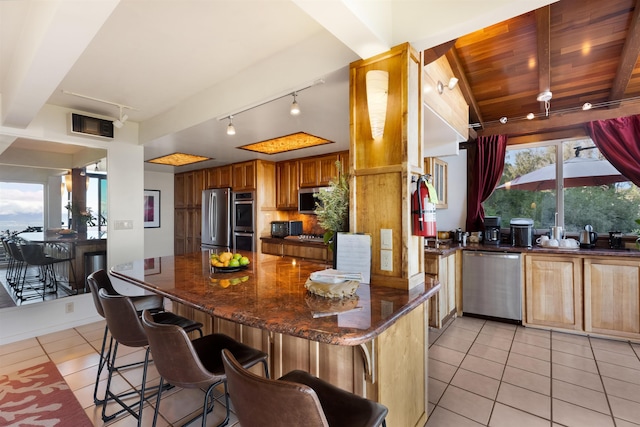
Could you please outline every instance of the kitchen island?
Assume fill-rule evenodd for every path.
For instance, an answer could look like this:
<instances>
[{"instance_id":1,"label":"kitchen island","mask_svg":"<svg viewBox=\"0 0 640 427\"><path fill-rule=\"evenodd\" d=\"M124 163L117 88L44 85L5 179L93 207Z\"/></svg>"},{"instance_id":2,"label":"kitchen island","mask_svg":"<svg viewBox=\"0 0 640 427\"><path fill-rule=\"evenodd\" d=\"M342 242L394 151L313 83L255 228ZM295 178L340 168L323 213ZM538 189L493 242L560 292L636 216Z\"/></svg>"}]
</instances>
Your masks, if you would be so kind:
<instances>
[{"instance_id":1,"label":"kitchen island","mask_svg":"<svg viewBox=\"0 0 640 427\"><path fill-rule=\"evenodd\" d=\"M175 312L205 323L205 332L222 332L268 353L273 377L278 377L293 369L303 369L344 389L385 404L390 410L388 424L402 426L424 425L427 417L427 362L428 334L427 319L429 298L437 293L440 285L432 276L427 276L425 284L406 290L360 284L354 297L341 300L331 300L309 294L303 286L312 272L328 268L328 264L256 253L248 254L252 262L247 269L229 273L210 273L208 250L185 255L141 260L111 268L113 276L169 298L173 303ZM145 264L154 266L145 271Z\"/></svg>"}]
</instances>

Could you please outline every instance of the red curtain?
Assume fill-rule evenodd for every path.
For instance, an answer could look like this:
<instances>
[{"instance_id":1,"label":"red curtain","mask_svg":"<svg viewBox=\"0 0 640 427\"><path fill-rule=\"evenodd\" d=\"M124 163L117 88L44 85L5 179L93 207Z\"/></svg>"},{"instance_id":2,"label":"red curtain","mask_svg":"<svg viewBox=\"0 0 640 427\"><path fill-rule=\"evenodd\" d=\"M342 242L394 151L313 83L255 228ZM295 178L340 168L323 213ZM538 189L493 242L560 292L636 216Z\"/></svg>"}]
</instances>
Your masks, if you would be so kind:
<instances>
[{"instance_id":1,"label":"red curtain","mask_svg":"<svg viewBox=\"0 0 640 427\"><path fill-rule=\"evenodd\" d=\"M623 175L633 182L635 185L640 186L640 115L604 120L593 121L586 124L586 130L589 135L599 150L610 163Z\"/></svg>"},{"instance_id":2,"label":"red curtain","mask_svg":"<svg viewBox=\"0 0 640 427\"><path fill-rule=\"evenodd\" d=\"M503 173L507 140L507 135L494 135L490 136L482 136L478 138L475 150L468 159L469 165L469 184L466 229L468 231L478 231L483 230L484 212L482 204L492 193L499 182Z\"/></svg>"}]
</instances>

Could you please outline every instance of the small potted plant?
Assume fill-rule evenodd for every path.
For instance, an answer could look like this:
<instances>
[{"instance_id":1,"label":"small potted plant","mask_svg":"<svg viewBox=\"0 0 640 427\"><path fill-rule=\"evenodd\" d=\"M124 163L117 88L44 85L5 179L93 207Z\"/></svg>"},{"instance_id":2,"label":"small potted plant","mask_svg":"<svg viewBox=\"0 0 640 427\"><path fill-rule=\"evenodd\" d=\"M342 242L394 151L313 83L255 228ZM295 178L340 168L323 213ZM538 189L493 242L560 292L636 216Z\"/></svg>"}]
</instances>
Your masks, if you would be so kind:
<instances>
[{"instance_id":1,"label":"small potted plant","mask_svg":"<svg viewBox=\"0 0 640 427\"><path fill-rule=\"evenodd\" d=\"M325 231L324 238L324 242L328 244L334 253L335 257L335 241L334 237L337 232L349 231L349 198L350 194L349 187L349 178L348 174L342 173L342 167L340 161L336 161L337 178L330 181L328 189L319 193L314 196L320 201L316 203L315 212L317 216L318 223Z\"/></svg>"},{"instance_id":2,"label":"small potted plant","mask_svg":"<svg viewBox=\"0 0 640 427\"><path fill-rule=\"evenodd\" d=\"M95 217L93 216L91 208L87 208L86 210L82 211L76 206L75 206L70 202L64 207L71 212L71 214L72 228L79 232L86 232L87 226L95 226Z\"/></svg>"}]
</instances>

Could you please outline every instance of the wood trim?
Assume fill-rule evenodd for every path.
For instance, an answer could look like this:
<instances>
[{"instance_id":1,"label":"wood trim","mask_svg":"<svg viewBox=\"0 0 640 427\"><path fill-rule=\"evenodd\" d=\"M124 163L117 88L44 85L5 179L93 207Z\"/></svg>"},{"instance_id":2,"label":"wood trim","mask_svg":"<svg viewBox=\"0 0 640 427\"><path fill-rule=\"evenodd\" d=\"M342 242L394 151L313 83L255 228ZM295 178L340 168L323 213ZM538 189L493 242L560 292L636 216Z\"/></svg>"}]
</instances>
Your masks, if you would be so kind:
<instances>
[{"instance_id":1,"label":"wood trim","mask_svg":"<svg viewBox=\"0 0 640 427\"><path fill-rule=\"evenodd\" d=\"M476 99L471 90L471 86L467 78L459 54L454 46L446 55L447 58L455 76L459 79L458 86L460 89L465 100L469 106L469 121L472 123L479 123L482 129L484 126L484 122L481 111Z\"/></svg>"},{"instance_id":2,"label":"wood trim","mask_svg":"<svg viewBox=\"0 0 640 427\"><path fill-rule=\"evenodd\" d=\"M550 67L550 6L546 6L535 10L536 23L538 68L539 92L548 91L551 89ZM540 111L544 113L545 111L545 103L540 101Z\"/></svg>"},{"instance_id":3,"label":"wood trim","mask_svg":"<svg viewBox=\"0 0 640 427\"><path fill-rule=\"evenodd\" d=\"M636 63L640 54L640 0L636 0L635 5L634 12L630 23L622 53L612 86L609 98L611 100L621 100L624 96L626 90L631 78Z\"/></svg>"},{"instance_id":4,"label":"wood trim","mask_svg":"<svg viewBox=\"0 0 640 427\"><path fill-rule=\"evenodd\" d=\"M580 110L576 112L562 113L555 113L551 110L550 117L546 120L537 120L511 121L507 124L493 123L481 130L477 130L478 136L483 136L501 134L512 136L528 135L583 127L585 123L596 120L603 120L629 116L640 114L640 102L632 102L626 103L623 101L619 108L603 109L594 109L587 111Z\"/></svg>"}]
</instances>

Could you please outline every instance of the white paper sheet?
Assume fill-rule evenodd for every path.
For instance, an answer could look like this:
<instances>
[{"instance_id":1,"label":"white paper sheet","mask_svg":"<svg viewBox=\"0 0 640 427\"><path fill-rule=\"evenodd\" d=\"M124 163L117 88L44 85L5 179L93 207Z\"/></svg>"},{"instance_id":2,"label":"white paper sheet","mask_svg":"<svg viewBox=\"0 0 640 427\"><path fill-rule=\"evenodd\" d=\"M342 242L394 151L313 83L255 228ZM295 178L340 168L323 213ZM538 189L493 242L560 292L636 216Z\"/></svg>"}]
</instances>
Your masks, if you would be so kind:
<instances>
[{"instance_id":1,"label":"white paper sheet","mask_svg":"<svg viewBox=\"0 0 640 427\"><path fill-rule=\"evenodd\" d=\"M340 271L358 273L362 273L362 283L370 284L371 258L371 235L367 234L349 233L341 232L336 235L336 269Z\"/></svg>"}]
</instances>

